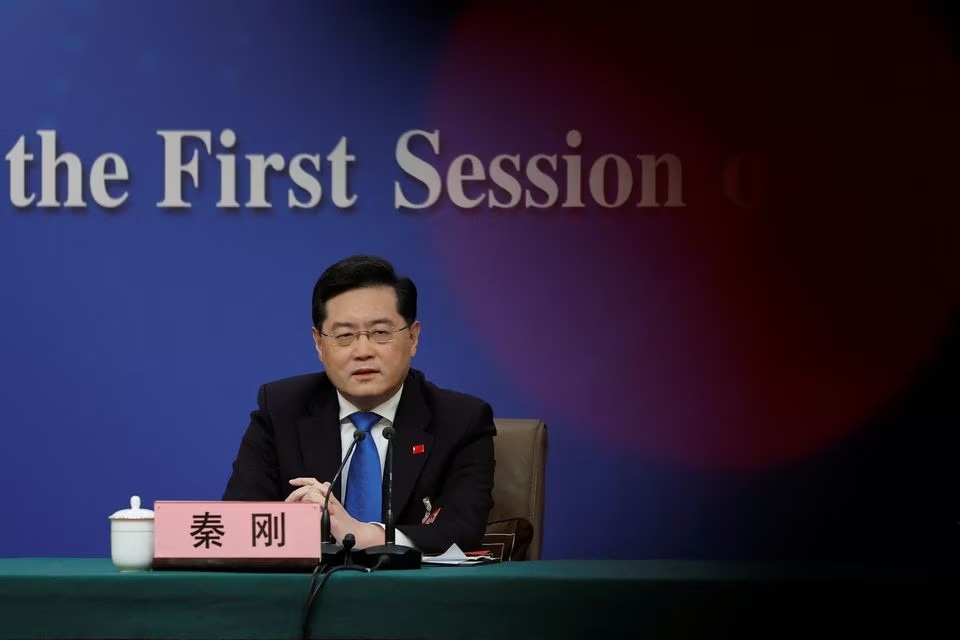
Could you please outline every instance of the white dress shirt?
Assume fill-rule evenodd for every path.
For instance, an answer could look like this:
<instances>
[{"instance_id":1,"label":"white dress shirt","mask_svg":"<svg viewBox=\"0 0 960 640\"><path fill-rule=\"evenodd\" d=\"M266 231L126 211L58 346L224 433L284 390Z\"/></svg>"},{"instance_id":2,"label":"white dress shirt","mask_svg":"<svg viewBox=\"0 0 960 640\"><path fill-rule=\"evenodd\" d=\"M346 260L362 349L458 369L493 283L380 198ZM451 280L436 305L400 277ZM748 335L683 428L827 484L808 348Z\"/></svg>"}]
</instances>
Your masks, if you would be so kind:
<instances>
[{"instance_id":1,"label":"white dress shirt","mask_svg":"<svg viewBox=\"0 0 960 640\"><path fill-rule=\"evenodd\" d=\"M388 441L383 435L384 428L388 425L392 426L403 389L402 385L396 393L383 403L370 411L377 414L382 418L371 428L369 436L373 438L378 450L382 478L384 470ZM340 413L339 413L341 433L341 462L353 441L353 435L356 430L355 426L348 417L360 410L337 391ZM340 478L341 496L345 499L348 490L347 481L352 460L347 461ZM400 545L416 548L413 542L398 529L395 529L395 542ZM385 529L384 523L373 523ZM399 510L395 509L395 516Z\"/></svg>"}]
</instances>

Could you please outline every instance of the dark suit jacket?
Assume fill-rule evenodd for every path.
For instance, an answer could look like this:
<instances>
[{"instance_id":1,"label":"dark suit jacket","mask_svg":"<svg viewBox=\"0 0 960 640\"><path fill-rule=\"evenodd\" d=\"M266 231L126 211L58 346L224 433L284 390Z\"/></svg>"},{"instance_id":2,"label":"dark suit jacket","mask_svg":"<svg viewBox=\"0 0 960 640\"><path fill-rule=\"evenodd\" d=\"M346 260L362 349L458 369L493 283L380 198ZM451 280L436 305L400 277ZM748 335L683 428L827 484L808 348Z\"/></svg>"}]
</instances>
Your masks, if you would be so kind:
<instances>
[{"instance_id":1,"label":"dark suit jacket","mask_svg":"<svg viewBox=\"0 0 960 640\"><path fill-rule=\"evenodd\" d=\"M493 437L496 431L491 407L478 398L439 388L426 380L421 372L412 369L406 378L394 421L394 512L397 529L407 535L424 553L440 553L455 542L462 548L479 548L493 502L494 456ZM280 501L295 489L288 481L296 477L314 477L321 481L331 481L342 459L338 396L335 389L325 373L314 373L267 383L259 389L257 410L251 412L251 422L243 436L223 500ZM422 499L429 497L434 509L442 508L433 524L421 525L425 511ZM335 495L340 499L340 481L334 487ZM423 445L423 453L415 453L416 445Z\"/></svg>"}]
</instances>

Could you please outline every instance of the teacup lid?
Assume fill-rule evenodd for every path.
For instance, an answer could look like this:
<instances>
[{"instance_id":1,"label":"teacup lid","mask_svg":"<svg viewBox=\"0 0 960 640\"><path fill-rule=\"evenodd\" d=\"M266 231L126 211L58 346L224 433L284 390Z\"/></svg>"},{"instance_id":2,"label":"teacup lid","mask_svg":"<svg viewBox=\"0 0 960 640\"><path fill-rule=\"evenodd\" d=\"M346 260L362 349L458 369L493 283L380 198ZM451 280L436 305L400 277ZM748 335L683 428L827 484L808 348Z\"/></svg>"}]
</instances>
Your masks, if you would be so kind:
<instances>
[{"instance_id":1,"label":"teacup lid","mask_svg":"<svg viewBox=\"0 0 960 640\"><path fill-rule=\"evenodd\" d=\"M110 520L139 520L154 519L154 513L152 510L140 508L141 500L139 496L131 496L130 503L131 508L120 510L110 516Z\"/></svg>"}]
</instances>

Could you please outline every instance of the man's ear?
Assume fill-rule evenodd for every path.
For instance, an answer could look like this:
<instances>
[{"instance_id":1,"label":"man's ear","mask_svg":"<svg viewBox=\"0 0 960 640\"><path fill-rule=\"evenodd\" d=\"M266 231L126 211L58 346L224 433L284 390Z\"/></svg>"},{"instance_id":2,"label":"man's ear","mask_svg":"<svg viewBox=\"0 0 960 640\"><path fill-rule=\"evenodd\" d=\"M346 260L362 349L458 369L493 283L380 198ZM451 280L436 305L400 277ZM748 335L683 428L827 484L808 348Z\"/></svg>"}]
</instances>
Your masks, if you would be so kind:
<instances>
[{"instance_id":1,"label":"man's ear","mask_svg":"<svg viewBox=\"0 0 960 640\"><path fill-rule=\"evenodd\" d=\"M316 328L317 327L312 327L312 334L319 360L322 364L324 360L323 352L321 345L321 340L322 336Z\"/></svg>"},{"instance_id":2,"label":"man's ear","mask_svg":"<svg viewBox=\"0 0 960 640\"><path fill-rule=\"evenodd\" d=\"M416 353L419 341L421 327L421 323L417 319L410 327L409 331L411 339L410 352L411 359Z\"/></svg>"}]
</instances>

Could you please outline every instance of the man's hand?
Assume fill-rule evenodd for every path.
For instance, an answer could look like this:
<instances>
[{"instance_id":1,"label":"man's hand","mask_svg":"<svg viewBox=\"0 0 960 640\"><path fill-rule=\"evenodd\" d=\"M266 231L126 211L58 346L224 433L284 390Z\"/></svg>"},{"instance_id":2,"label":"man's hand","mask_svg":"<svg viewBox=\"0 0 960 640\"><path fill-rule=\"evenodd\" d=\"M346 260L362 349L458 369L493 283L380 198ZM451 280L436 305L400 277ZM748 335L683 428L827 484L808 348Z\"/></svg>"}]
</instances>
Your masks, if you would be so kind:
<instances>
[{"instance_id":1,"label":"man's hand","mask_svg":"<svg viewBox=\"0 0 960 640\"><path fill-rule=\"evenodd\" d=\"M330 488L330 483L321 483L314 478L301 477L292 479L288 482L294 486L299 487L289 494L284 502L308 502L317 503L323 505L327 492ZM332 515L332 504L336 497L331 496L331 517Z\"/></svg>"},{"instance_id":2,"label":"man's hand","mask_svg":"<svg viewBox=\"0 0 960 640\"><path fill-rule=\"evenodd\" d=\"M353 534L356 540L355 549L361 549L385 543L385 530L376 524L360 522L352 517L339 502L335 495L331 494L328 506L328 511L331 523L331 532L336 540L341 543L344 536L349 533ZM284 502L310 502L322 505L325 501L327 493L330 489L330 483L321 483L313 478L294 478L289 481L291 485L298 487L286 498Z\"/></svg>"}]
</instances>

